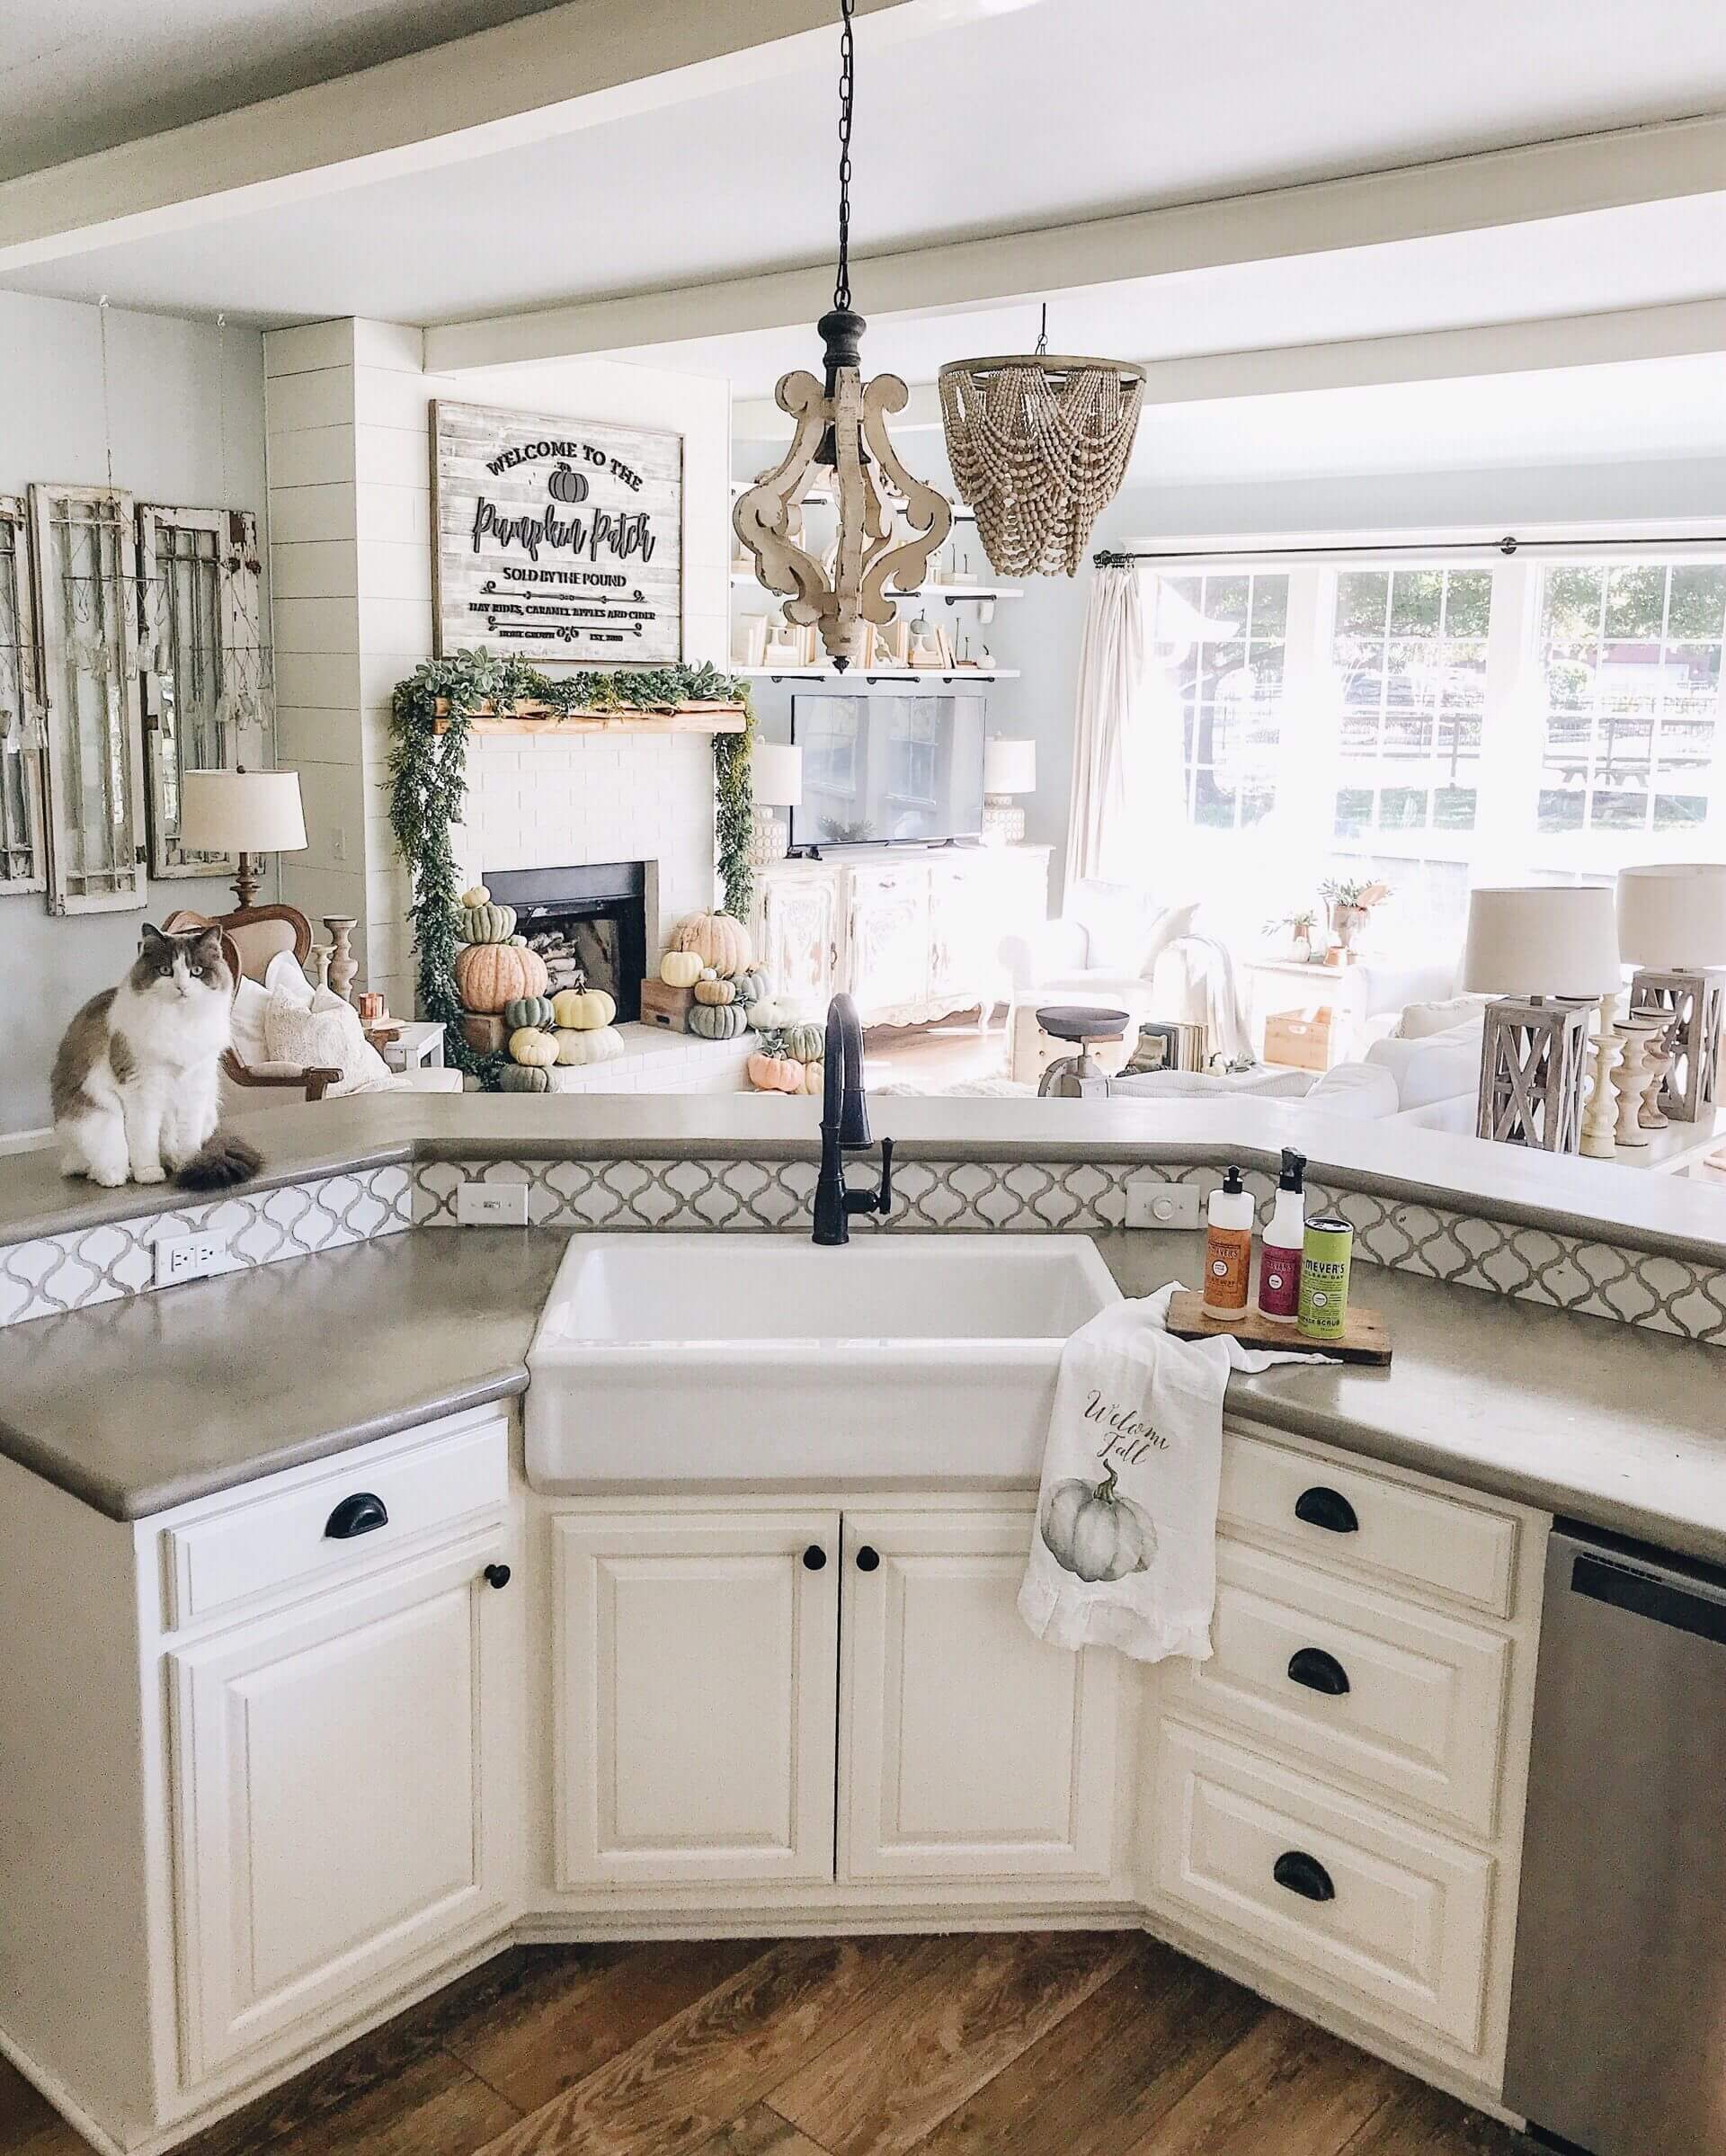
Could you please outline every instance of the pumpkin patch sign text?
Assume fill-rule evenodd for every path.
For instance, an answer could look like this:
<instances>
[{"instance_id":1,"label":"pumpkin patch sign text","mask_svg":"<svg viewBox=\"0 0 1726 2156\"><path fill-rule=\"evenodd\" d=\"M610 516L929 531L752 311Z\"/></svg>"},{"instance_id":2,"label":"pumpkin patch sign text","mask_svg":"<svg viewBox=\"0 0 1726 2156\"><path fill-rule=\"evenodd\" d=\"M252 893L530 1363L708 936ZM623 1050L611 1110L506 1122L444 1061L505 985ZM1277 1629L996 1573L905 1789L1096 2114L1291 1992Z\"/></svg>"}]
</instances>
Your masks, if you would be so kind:
<instances>
[{"instance_id":1,"label":"pumpkin patch sign text","mask_svg":"<svg viewBox=\"0 0 1726 2156\"><path fill-rule=\"evenodd\" d=\"M675 664L681 660L681 437L674 434L439 400L432 404L437 647L440 655L479 645L530 660L604 667Z\"/></svg>"}]
</instances>

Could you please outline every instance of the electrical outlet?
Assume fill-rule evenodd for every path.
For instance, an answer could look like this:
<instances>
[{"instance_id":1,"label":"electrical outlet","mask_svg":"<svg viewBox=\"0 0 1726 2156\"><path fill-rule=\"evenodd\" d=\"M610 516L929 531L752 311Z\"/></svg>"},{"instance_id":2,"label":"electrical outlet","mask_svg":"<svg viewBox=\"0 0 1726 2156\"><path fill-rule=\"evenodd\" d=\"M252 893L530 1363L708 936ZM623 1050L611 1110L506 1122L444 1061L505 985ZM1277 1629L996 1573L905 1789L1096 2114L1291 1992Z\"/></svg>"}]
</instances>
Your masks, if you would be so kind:
<instances>
[{"instance_id":1,"label":"electrical outlet","mask_svg":"<svg viewBox=\"0 0 1726 2156\"><path fill-rule=\"evenodd\" d=\"M469 1181L458 1186L456 1196L457 1221L461 1225L528 1225L528 1185L524 1182Z\"/></svg>"},{"instance_id":2,"label":"electrical outlet","mask_svg":"<svg viewBox=\"0 0 1726 2156\"><path fill-rule=\"evenodd\" d=\"M1146 1176L1130 1180L1125 1185L1125 1225L1128 1228L1197 1231L1200 1224L1200 1195L1197 1188L1190 1184L1169 1182Z\"/></svg>"},{"instance_id":3,"label":"electrical outlet","mask_svg":"<svg viewBox=\"0 0 1726 2156\"><path fill-rule=\"evenodd\" d=\"M154 1245L154 1283L157 1287L186 1283L227 1269L229 1244L227 1236L205 1234L157 1238Z\"/></svg>"}]
</instances>

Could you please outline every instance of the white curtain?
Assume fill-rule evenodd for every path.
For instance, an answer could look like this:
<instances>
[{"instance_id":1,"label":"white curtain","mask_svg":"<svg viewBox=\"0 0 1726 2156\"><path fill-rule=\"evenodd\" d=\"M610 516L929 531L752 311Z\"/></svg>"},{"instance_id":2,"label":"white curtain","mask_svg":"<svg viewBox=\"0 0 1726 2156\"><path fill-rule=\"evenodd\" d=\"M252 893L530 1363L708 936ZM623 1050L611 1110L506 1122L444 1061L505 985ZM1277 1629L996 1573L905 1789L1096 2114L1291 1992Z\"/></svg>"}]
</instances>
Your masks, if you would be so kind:
<instances>
[{"instance_id":1,"label":"white curtain","mask_svg":"<svg viewBox=\"0 0 1726 2156\"><path fill-rule=\"evenodd\" d=\"M1177 595L1163 592L1157 576L1134 564L1095 570L1079 668L1066 868L1067 886L1089 877L1152 889L1159 887L1183 839L1182 716L1179 697L1167 669L1168 650L1157 619L1161 606Z\"/></svg>"}]
</instances>

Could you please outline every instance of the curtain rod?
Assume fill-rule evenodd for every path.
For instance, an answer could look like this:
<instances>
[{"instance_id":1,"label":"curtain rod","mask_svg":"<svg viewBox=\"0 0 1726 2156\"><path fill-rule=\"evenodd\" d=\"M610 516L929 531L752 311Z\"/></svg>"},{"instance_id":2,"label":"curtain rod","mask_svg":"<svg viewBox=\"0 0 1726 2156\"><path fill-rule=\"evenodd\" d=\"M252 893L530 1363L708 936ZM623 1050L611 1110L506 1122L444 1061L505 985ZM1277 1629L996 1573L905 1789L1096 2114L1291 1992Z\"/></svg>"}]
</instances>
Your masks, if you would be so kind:
<instances>
[{"instance_id":1,"label":"curtain rod","mask_svg":"<svg viewBox=\"0 0 1726 2156\"><path fill-rule=\"evenodd\" d=\"M1137 563L1222 559L1230 560L1371 557L1390 555L1412 555L1429 558L1447 554L1471 554L1495 551L1508 557L1523 552L1542 550L1609 553L1629 548L1660 549L1700 546L1726 548L1726 532L1695 532L1647 538L1520 539L1509 534L1495 541L1392 542L1336 543L1321 546L1250 548L1188 548L1177 551L1100 549L1091 557L1096 567L1121 567Z\"/></svg>"}]
</instances>

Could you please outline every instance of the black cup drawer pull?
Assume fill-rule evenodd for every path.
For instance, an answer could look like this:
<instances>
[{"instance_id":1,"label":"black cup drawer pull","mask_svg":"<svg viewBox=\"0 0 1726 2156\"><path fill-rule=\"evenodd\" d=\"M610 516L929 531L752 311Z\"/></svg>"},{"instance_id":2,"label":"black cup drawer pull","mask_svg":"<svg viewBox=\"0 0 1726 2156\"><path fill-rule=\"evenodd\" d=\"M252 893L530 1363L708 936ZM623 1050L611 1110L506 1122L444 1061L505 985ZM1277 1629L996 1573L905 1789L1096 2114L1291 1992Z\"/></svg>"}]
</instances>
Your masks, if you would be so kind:
<instances>
[{"instance_id":1,"label":"black cup drawer pull","mask_svg":"<svg viewBox=\"0 0 1726 2156\"><path fill-rule=\"evenodd\" d=\"M1350 1684L1347 1673L1338 1660L1324 1650L1303 1646L1293 1654L1287 1666L1287 1675L1290 1681L1330 1697L1339 1697L1349 1693Z\"/></svg>"},{"instance_id":2,"label":"black cup drawer pull","mask_svg":"<svg viewBox=\"0 0 1726 2156\"><path fill-rule=\"evenodd\" d=\"M388 1524L387 1511L381 1499L370 1492L358 1492L343 1500L334 1509L327 1520L325 1534L327 1538L348 1539L383 1528Z\"/></svg>"},{"instance_id":3,"label":"black cup drawer pull","mask_svg":"<svg viewBox=\"0 0 1726 2156\"><path fill-rule=\"evenodd\" d=\"M1280 1855L1273 1867L1273 1878L1278 1885L1312 1902L1325 1902L1335 1899L1334 1884L1329 1873L1319 1860L1304 1851L1292 1850Z\"/></svg>"},{"instance_id":4,"label":"black cup drawer pull","mask_svg":"<svg viewBox=\"0 0 1726 2156\"><path fill-rule=\"evenodd\" d=\"M1333 1533L1347 1534L1358 1531L1358 1518L1350 1501L1339 1492L1327 1486L1317 1485L1306 1489L1295 1501L1295 1516L1299 1520Z\"/></svg>"}]
</instances>

